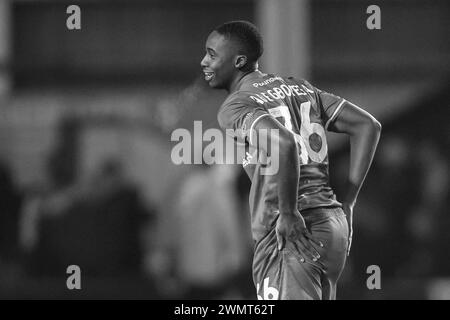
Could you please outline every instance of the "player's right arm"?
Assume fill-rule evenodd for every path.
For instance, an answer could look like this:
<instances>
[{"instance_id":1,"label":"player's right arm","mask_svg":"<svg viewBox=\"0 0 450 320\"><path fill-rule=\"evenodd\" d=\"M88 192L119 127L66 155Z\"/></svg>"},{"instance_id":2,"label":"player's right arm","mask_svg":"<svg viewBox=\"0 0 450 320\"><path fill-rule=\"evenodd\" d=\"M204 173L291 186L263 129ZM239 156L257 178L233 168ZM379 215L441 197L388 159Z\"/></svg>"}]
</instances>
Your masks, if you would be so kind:
<instances>
[{"instance_id":1,"label":"player's right arm","mask_svg":"<svg viewBox=\"0 0 450 320\"><path fill-rule=\"evenodd\" d=\"M311 245L311 241L321 245L319 241L314 240L306 228L305 221L297 209L298 185L300 172L297 145L295 139L292 134L263 108L257 105L253 105L247 101L236 99L223 105L218 115L219 124L224 129L232 129L236 131L238 140L247 141L252 147L257 149L257 154L263 153L269 156L270 161L277 161L277 171L272 173L277 176L279 216L276 227L278 247L281 251L288 239L297 246L299 253L307 256L313 260L320 257Z\"/></svg>"},{"instance_id":2,"label":"player's right arm","mask_svg":"<svg viewBox=\"0 0 450 320\"><path fill-rule=\"evenodd\" d=\"M278 200L279 216L277 220L276 229L278 248L280 250L284 247L287 241L291 241L302 256L306 255L312 260L316 261L320 256L315 249L311 246L311 242L321 246L320 241L315 240L307 229L304 220L299 211L297 206L298 184L300 173L297 143L293 135L282 125L277 120L270 116L266 116L257 121L252 127L254 131L248 134L258 137L258 141L264 141L268 143L252 145L256 148L262 148L272 162L278 161L277 183L278 189Z\"/></svg>"}]
</instances>

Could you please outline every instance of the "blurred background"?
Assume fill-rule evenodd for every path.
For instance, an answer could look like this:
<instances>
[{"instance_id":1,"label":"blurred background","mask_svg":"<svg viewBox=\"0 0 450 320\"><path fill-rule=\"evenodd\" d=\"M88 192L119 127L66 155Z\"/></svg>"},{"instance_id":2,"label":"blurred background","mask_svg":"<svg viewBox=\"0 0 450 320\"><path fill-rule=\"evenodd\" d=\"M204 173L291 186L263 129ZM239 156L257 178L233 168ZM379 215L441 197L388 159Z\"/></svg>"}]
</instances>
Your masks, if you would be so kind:
<instances>
[{"instance_id":1,"label":"blurred background","mask_svg":"<svg viewBox=\"0 0 450 320\"><path fill-rule=\"evenodd\" d=\"M218 127L216 113L227 93L212 91L204 84L199 64L204 54L204 43L212 28L228 20L246 19L258 25L265 39L265 53L260 64L261 71L305 78L317 87L341 96L371 112L384 126L375 160L355 208L355 232L351 255L340 281L338 299L450 299L449 127L450 75L450 2L442 0L396 0L379 2L348 0L182 0L83 0L0 0L0 299L117 299L210 299L256 299L251 273L252 249L248 208L249 181L240 165L175 165L171 160L171 133L179 127L192 131L194 120L202 120L203 130ZM348 139L332 133L328 136L331 182L339 198L343 192L349 161ZM68 30L66 8L74 3L81 9L81 30ZM377 4L381 10L381 30L367 30L367 6ZM67 290L67 266L78 265L81 269L81 290ZM368 290L366 283L370 264L381 268L381 290Z\"/></svg>"}]
</instances>

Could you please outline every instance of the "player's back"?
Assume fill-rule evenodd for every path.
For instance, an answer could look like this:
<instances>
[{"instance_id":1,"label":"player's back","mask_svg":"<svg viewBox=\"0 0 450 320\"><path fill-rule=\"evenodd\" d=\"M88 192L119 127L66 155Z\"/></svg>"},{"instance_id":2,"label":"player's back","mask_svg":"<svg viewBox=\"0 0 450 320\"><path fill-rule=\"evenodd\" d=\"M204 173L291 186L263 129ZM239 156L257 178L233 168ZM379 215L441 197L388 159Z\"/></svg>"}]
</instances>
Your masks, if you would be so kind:
<instances>
[{"instance_id":1,"label":"player's back","mask_svg":"<svg viewBox=\"0 0 450 320\"><path fill-rule=\"evenodd\" d=\"M337 115L344 100L338 97L322 91L312 86L306 81L293 78L286 78L274 75L267 75L258 72L245 76L239 83L236 91L226 99L219 112L219 121L224 128L240 129L250 137L255 123L264 116L272 116L285 126L294 136L298 144L300 167L300 175L298 197L298 206L300 211L312 208L340 206L329 184L328 163L328 150L325 129ZM278 202L276 180L276 175L262 174L263 164L250 161L244 161L244 168L252 181L252 186L250 194L250 206L252 213L252 225L255 241L272 228L277 216ZM248 139L244 138L244 142L248 145Z\"/></svg>"}]
</instances>

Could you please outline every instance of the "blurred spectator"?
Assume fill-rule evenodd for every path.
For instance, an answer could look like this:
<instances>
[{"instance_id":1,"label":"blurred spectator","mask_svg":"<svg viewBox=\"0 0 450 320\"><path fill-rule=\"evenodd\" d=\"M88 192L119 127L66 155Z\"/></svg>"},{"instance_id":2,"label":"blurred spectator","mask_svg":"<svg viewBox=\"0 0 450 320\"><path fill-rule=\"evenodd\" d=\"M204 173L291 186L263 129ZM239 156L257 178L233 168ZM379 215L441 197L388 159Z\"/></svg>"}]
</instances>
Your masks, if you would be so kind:
<instances>
[{"instance_id":1,"label":"blurred spectator","mask_svg":"<svg viewBox=\"0 0 450 320\"><path fill-rule=\"evenodd\" d=\"M4 163L0 162L0 277L10 274L8 270L16 268L18 266L20 255L18 243L19 218L22 200L22 197L20 193L14 185L11 173L9 169Z\"/></svg>"},{"instance_id":2,"label":"blurred spectator","mask_svg":"<svg viewBox=\"0 0 450 320\"><path fill-rule=\"evenodd\" d=\"M422 276L430 274L434 274L449 275L450 265L450 259L444 253L448 244L448 227L450 227L450 219L446 205L448 197L449 173L448 161L445 158L439 144L430 139L425 139L416 144L416 151L418 162L418 170L420 173L420 179L418 182L418 187L421 191L419 196L417 205L410 213L409 219L405 222L410 234L414 237L414 241L411 245L415 249L412 258L403 269L409 274L413 276ZM447 270L445 274L441 274L443 270ZM447 237L447 241L443 240Z\"/></svg>"},{"instance_id":3,"label":"blurred spectator","mask_svg":"<svg viewBox=\"0 0 450 320\"><path fill-rule=\"evenodd\" d=\"M59 189L72 185L75 181L77 176L79 150L79 136L81 128L81 124L79 120L73 117L69 117L62 119L57 130L56 135L58 139L55 148L49 157L47 169L51 183L50 188Z\"/></svg>"},{"instance_id":4,"label":"blurred spectator","mask_svg":"<svg viewBox=\"0 0 450 320\"><path fill-rule=\"evenodd\" d=\"M172 230L169 236L172 246L174 273L177 282L171 297L180 297L188 299L238 299L243 298L238 281L246 271L247 256L251 250L251 243L247 241L245 225L240 212L235 190L237 167L229 165L215 165L210 167L206 166L190 175L182 184L178 194L175 212L175 217L170 221L177 224L169 226Z\"/></svg>"},{"instance_id":5,"label":"blurred spectator","mask_svg":"<svg viewBox=\"0 0 450 320\"><path fill-rule=\"evenodd\" d=\"M33 250L34 271L40 274L60 274L69 264L76 264L80 266L85 274L104 276L122 274L136 274L140 272L141 263L140 228L143 218L147 216L136 189L124 179L119 164L114 162L107 162L99 169L98 173L86 182L74 185L62 190L51 193L44 197L34 209L39 217L36 221L39 235L36 240L36 246Z\"/></svg>"},{"instance_id":6,"label":"blurred spectator","mask_svg":"<svg viewBox=\"0 0 450 320\"><path fill-rule=\"evenodd\" d=\"M450 179L447 150L445 140L435 138L431 135L421 138L389 132L382 137L371 174L369 174L366 185L363 189L356 208L355 229L355 240L353 251L348 261L354 274L349 275L364 287L366 276L365 269L372 264L379 265L387 285L396 279L401 282L401 279L424 279L431 276L449 276L450 260L445 253L450 239L448 231L450 227L450 216L447 209L449 204L448 189ZM337 160L334 180L338 182L344 178L346 173L344 169L348 162L348 158L342 157Z\"/></svg>"},{"instance_id":7,"label":"blurred spectator","mask_svg":"<svg viewBox=\"0 0 450 320\"><path fill-rule=\"evenodd\" d=\"M99 165L96 171L83 180L77 179L77 141L79 125L76 121L70 120L63 123L59 134L60 140L49 161L51 184L30 196L26 204L22 220L22 243L29 255L29 271L35 275L59 275L64 273L68 265L75 264L80 266L84 274L90 276L137 275L142 271L141 226L151 214L141 200L137 188L127 179L120 162L116 159L107 159Z\"/></svg>"},{"instance_id":8,"label":"blurred spectator","mask_svg":"<svg viewBox=\"0 0 450 320\"><path fill-rule=\"evenodd\" d=\"M402 136L396 135L386 135L381 139L380 147L375 160L372 175L378 178L372 179L363 192L363 196L358 204L358 212L357 222L360 228L356 234L358 245L355 244L354 256L360 258L364 269L370 264L379 264L383 271L383 275L387 277L403 275L404 270L400 269L401 265L408 261L413 251L412 243L413 239L405 226L411 212L417 205L417 200L420 194L419 185L419 173L409 141ZM390 243L380 251L377 246L383 243ZM373 250L366 250L371 246Z\"/></svg>"}]
</instances>

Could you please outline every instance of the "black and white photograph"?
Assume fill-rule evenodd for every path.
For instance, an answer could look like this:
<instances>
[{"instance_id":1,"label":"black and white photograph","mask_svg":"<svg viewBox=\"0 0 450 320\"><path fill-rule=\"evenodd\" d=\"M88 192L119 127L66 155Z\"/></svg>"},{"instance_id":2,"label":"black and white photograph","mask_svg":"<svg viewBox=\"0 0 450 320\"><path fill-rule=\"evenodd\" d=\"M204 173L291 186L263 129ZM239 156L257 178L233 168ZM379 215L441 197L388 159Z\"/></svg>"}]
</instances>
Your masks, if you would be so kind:
<instances>
[{"instance_id":1,"label":"black and white photograph","mask_svg":"<svg viewBox=\"0 0 450 320\"><path fill-rule=\"evenodd\" d=\"M166 311L170 319L207 318L222 315L269 316L284 308L274 300L450 300L450 1L439 0L103 0L0 0L0 300L135 300L172 301Z\"/></svg>"}]
</instances>

